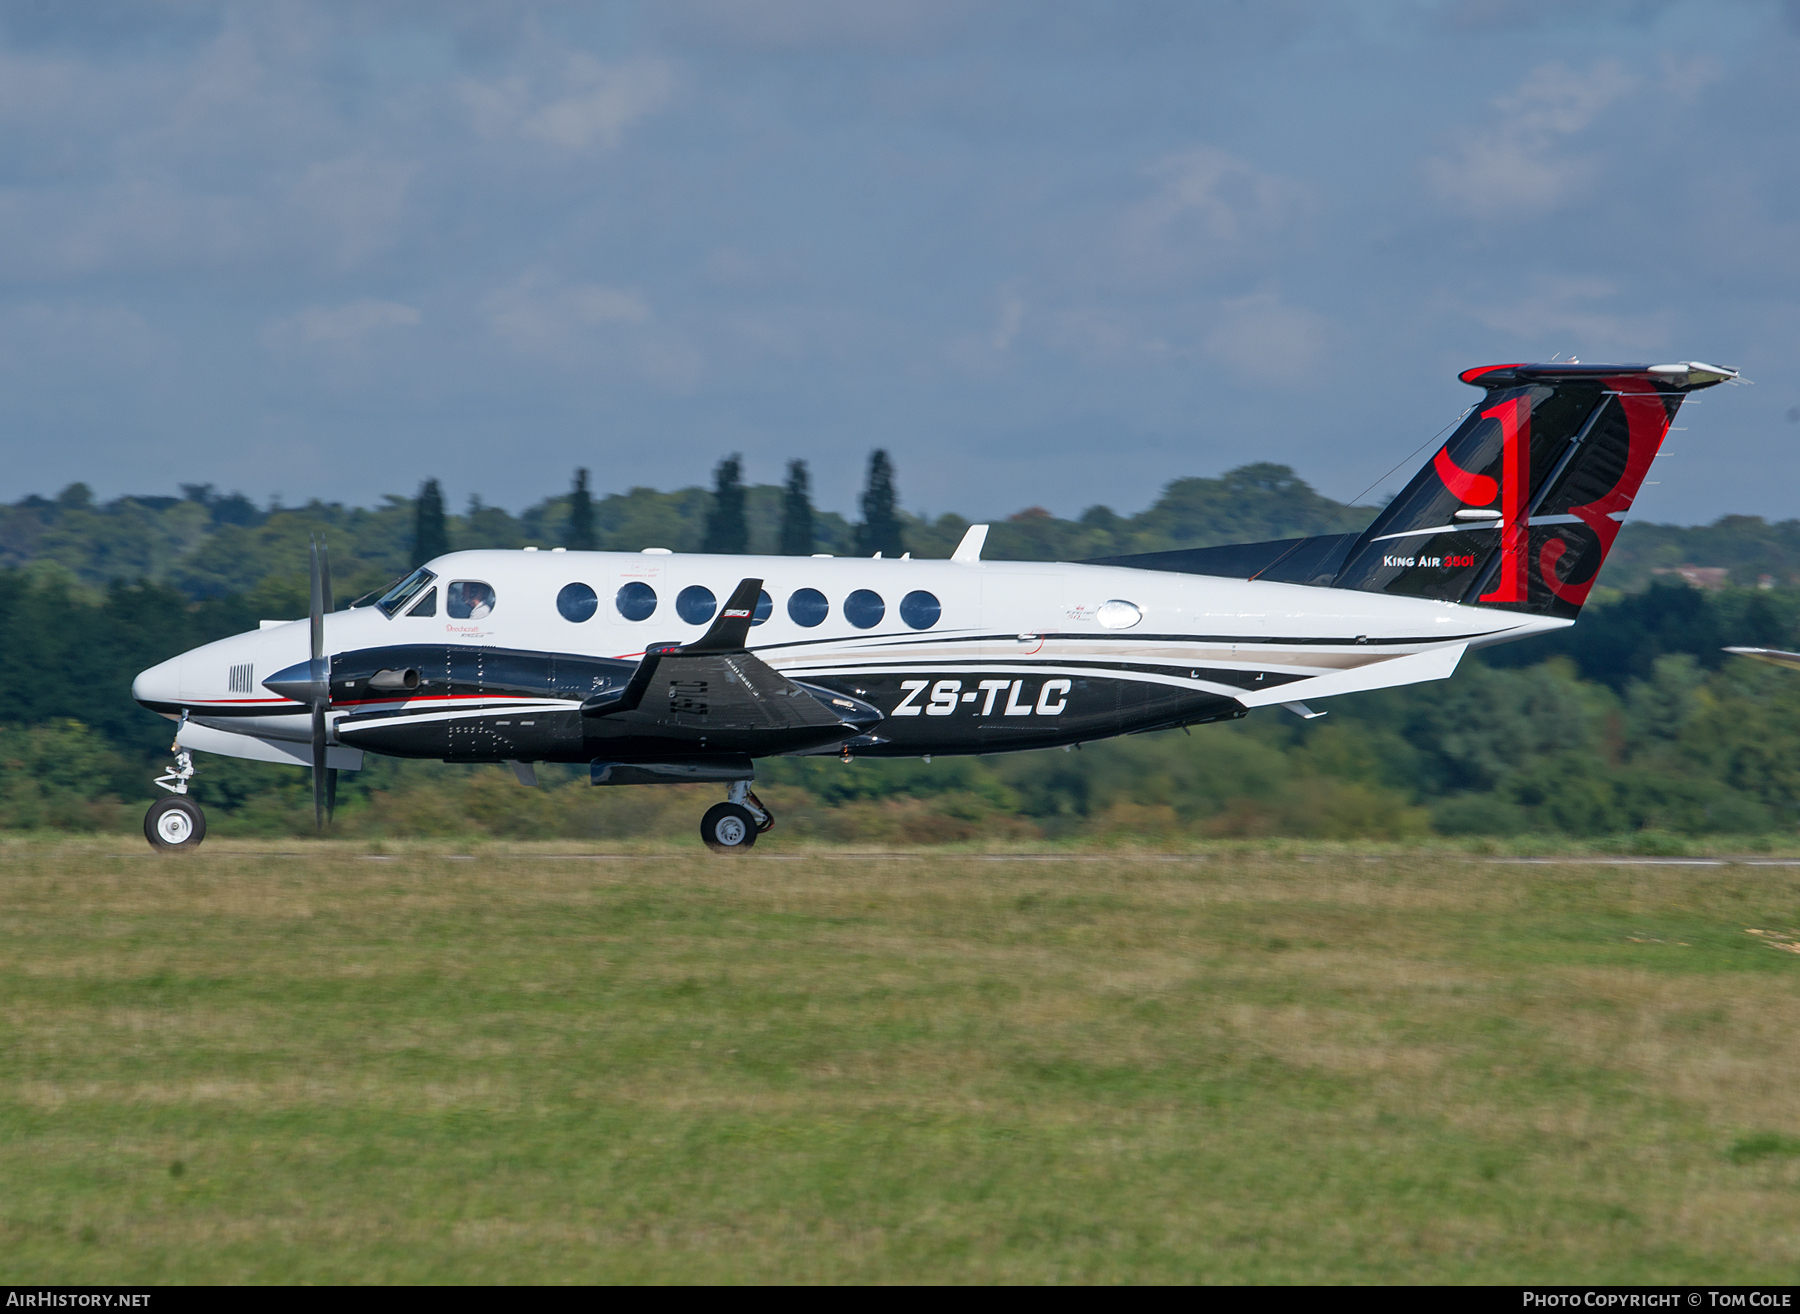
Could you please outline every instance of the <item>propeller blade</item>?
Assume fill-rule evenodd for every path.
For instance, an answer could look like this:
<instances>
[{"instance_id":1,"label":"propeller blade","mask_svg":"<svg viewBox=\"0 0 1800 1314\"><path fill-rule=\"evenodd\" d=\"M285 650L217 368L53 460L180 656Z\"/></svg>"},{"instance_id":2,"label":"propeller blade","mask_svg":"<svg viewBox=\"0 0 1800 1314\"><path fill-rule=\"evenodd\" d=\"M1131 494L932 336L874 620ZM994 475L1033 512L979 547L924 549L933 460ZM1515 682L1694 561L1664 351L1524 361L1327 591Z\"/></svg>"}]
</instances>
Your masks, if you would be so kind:
<instances>
[{"instance_id":1,"label":"propeller blade","mask_svg":"<svg viewBox=\"0 0 1800 1314\"><path fill-rule=\"evenodd\" d=\"M335 610L328 550L325 540L321 538L318 544L321 567L322 589L322 612L328 614Z\"/></svg>"},{"instance_id":2,"label":"propeller blade","mask_svg":"<svg viewBox=\"0 0 1800 1314\"><path fill-rule=\"evenodd\" d=\"M327 755L325 709L323 702L316 702L312 709L312 781L316 826L322 832L324 827L326 794L326 761Z\"/></svg>"},{"instance_id":3,"label":"propeller blade","mask_svg":"<svg viewBox=\"0 0 1800 1314\"><path fill-rule=\"evenodd\" d=\"M323 581L321 570L321 557L317 539L312 539L310 580L311 590L310 609L311 631L311 657L315 662L324 655L323 615L324 609Z\"/></svg>"},{"instance_id":4,"label":"propeller blade","mask_svg":"<svg viewBox=\"0 0 1800 1314\"><path fill-rule=\"evenodd\" d=\"M334 816L339 773L338 768L328 768L326 772L326 819L328 824L333 820Z\"/></svg>"}]
</instances>

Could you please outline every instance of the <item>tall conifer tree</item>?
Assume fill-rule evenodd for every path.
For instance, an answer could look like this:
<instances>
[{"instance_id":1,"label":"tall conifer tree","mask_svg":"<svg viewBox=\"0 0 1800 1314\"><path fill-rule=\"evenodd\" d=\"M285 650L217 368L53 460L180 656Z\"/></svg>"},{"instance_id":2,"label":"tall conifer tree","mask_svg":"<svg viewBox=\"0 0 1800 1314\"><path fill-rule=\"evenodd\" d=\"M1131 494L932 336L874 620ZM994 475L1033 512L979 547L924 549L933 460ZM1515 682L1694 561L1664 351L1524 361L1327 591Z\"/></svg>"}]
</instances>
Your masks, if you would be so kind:
<instances>
[{"instance_id":1,"label":"tall conifer tree","mask_svg":"<svg viewBox=\"0 0 1800 1314\"><path fill-rule=\"evenodd\" d=\"M575 473L574 485L569 501L569 514L563 533L563 545L572 551L592 551L597 549L592 502L588 484L589 470L580 467Z\"/></svg>"},{"instance_id":2,"label":"tall conifer tree","mask_svg":"<svg viewBox=\"0 0 1800 1314\"><path fill-rule=\"evenodd\" d=\"M893 480L893 466L885 450L877 449L871 454L868 470L867 484L861 500L863 521L857 528L858 553L862 555L871 555L879 551L884 557L899 557L905 551Z\"/></svg>"},{"instance_id":3,"label":"tall conifer tree","mask_svg":"<svg viewBox=\"0 0 1800 1314\"><path fill-rule=\"evenodd\" d=\"M810 482L806 461L790 460L782 511L779 552L784 555L805 556L812 554L814 543L814 513L810 498Z\"/></svg>"},{"instance_id":4,"label":"tall conifer tree","mask_svg":"<svg viewBox=\"0 0 1800 1314\"><path fill-rule=\"evenodd\" d=\"M715 472L715 487L712 507L708 517L702 550L709 553L744 554L748 547L748 530L745 509L745 495L741 479L741 454L734 454L720 462Z\"/></svg>"},{"instance_id":5,"label":"tall conifer tree","mask_svg":"<svg viewBox=\"0 0 1800 1314\"><path fill-rule=\"evenodd\" d=\"M442 492L438 479L428 479L422 485L415 505L414 564L421 564L450 551Z\"/></svg>"}]
</instances>

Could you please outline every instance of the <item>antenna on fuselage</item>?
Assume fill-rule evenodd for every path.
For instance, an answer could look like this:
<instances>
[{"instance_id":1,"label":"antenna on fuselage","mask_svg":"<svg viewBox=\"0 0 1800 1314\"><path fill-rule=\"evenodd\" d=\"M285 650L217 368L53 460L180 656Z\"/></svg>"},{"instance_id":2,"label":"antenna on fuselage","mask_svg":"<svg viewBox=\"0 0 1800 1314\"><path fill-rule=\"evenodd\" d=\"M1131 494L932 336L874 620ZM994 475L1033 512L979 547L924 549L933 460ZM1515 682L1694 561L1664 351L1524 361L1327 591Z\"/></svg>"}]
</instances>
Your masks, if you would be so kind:
<instances>
[{"instance_id":1,"label":"antenna on fuselage","mask_svg":"<svg viewBox=\"0 0 1800 1314\"><path fill-rule=\"evenodd\" d=\"M956 562L973 563L980 561L983 547L990 528L988 524L975 524L968 527L963 538L953 553L951 560Z\"/></svg>"}]
</instances>

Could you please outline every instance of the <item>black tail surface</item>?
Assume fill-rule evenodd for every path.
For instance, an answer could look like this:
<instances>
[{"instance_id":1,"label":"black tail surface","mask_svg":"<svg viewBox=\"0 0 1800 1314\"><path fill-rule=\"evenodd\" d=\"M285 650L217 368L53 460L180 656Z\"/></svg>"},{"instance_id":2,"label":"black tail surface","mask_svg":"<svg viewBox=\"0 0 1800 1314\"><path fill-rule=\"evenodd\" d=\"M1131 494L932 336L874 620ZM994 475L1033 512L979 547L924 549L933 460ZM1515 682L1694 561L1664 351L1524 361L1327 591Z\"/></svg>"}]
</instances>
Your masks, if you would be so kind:
<instances>
[{"instance_id":1,"label":"black tail surface","mask_svg":"<svg viewBox=\"0 0 1800 1314\"><path fill-rule=\"evenodd\" d=\"M1458 377L1486 393L1438 452L1363 533L1104 559L1094 563L1223 575L1379 592L1573 618L1584 603L1685 395L1736 377L1735 371L1691 362L1656 366L1507 365L1468 370Z\"/></svg>"}]
</instances>

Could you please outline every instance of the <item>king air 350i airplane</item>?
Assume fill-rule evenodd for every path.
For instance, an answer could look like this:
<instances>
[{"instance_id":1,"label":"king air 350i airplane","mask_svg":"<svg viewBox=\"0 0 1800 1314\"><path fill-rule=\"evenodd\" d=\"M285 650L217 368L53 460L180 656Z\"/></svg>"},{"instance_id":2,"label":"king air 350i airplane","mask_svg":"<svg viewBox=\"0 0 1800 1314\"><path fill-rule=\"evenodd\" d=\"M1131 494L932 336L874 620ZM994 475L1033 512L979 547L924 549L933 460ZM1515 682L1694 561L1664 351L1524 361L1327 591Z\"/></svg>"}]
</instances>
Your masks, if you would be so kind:
<instances>
[{"instance_id":1,"label":"king air 350i airplane","mask_svg":"<svg viewBox=\"0 0 1800 1314\"><path fill-rule=\"evenodd\" d=\"M157 781L171 792L145 818L152 845L183 850L204 838L204 814L186 792L194 750L310 767L321 825L342 769L359 769L365 754L507 764L530 786L536 762L589 763L594 785L718 782L728 795L703 817L702 840L716 852L745 852L774 820L750 788L757 758L784 755L923 757L1037 749L1237 718L1268 704L1315 716L1306 700L1448 678L1466 651L1572 625L1685 396L1738 376L1702 362L1597 367L1570 362L1473 368L1459 377L1484 392L1446 442L1364 532L1059 563L983 562L986 526L974 525L949 561L507 550L454 552L429 561L367 604L334 611L327 564L314 547L311 616L207 644L141 673L132 692L142 705L179 722L176 764Z\"/></svg>"}]
</instances>

